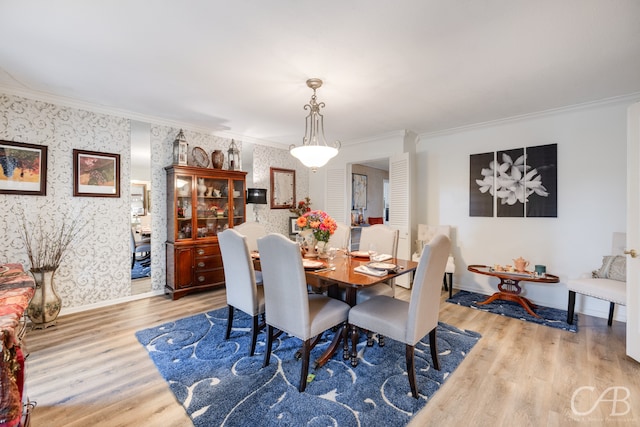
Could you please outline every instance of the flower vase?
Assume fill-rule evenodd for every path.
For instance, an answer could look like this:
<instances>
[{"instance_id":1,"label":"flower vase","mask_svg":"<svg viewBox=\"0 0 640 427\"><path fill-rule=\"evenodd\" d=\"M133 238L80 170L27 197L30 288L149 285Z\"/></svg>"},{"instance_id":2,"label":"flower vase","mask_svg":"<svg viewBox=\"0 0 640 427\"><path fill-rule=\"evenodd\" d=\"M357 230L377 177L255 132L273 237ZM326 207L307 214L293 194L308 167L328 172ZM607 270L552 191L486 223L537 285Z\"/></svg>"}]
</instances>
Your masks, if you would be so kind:
<instances>
[{"instance_id":1,"label":"flower vase","mask_svg":"<svg viewBox=\"0 0 640 427\"><path fill-rule=\"evenodd\" d=\"M61 304L62 300L55 290L54 278L55 270L50 270L32 269L31 272L34 278L36 285L36 289L33 297L27 309L27 313L32 323L34 329L43 329L56 324L56 320L61 308Z\"/></svg>"},{"instance_id":2,"label":"flower vase","mask_svg":"<svg viewBox=\"0 0 640 427\"><path fill-rule=\"evenodd\" d=\"M303 244L305 251L304 258L316 258L318 255L316 249L317 240L316 240L311 229L306 229L300 233L303 239Z\"/></svg>"},{"instance_id":3,"label":"flower vase","mask_svg":"<svg viewBox=\"0 0 640 427\"><path fill-rule=\"evenodd\" d=\"M328 258L328 251L329 247L328 242L322 241L318 241L317 243L317 247L316 251L318 255L319 258L324 259Z\"/></svg>"}]
</instances>

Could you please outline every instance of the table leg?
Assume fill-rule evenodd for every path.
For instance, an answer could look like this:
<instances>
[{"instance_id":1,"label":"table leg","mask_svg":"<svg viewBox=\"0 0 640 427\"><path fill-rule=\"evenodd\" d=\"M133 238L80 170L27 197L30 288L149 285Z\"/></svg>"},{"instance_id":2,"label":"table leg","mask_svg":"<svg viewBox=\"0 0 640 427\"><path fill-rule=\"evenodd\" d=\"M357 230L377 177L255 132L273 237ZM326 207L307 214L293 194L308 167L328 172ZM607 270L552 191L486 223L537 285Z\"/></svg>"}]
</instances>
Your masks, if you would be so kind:
<instances>
[{"instance_id":1,"label":"table leg","mask_svg":"<svg viewBox=\"0 0 640 427\"><path fill-rule=\"evenodd\" d=\"M343 335L345 332L345 326L341 326L335 333L334 337L328 348L324 351L322 355L315 360L314 365L314 370L324 365L327 361L331 359L335 353L339 348ZM348 286L345 290L345 300L350 306L354 306L356 301L356 289ZM337 288L337 285L334 289L334 293Z\"/></svg>"},{"instance_id":2,"label":"table leg","mask_svg":"<svg viewBox=\"0 0 640 427\"><path fill-rule=\"evenodd\" d=\"M478 305L486 305L498 299L519 303L530 315L539 318L541 317L532 310L538 307L525 297L520 296L521 288L518 284L520 281L508 279L501 279L501 283L498 285L499 290L484 301L476 303Z\"/></svg>"}]
</instances>

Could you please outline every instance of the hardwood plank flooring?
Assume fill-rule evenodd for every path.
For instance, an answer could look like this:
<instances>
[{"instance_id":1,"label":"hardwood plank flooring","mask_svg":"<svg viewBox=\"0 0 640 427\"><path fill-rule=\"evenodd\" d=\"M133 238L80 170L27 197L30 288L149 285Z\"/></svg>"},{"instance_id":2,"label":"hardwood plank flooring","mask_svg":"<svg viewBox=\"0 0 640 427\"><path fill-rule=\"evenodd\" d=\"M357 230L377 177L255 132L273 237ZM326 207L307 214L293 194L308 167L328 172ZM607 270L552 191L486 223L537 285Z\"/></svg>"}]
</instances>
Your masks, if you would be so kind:
<instances>
[{"instance_id":1,"label":"hardwood plank flooring","mask_svg":"<svg viewBox=\"0 0 640 427\"><path fill-rule=\"evenodd\" d=\"M625 324L616 322L612 328L607 327L606 320L580 315L579 332L575 334L446 303L447 294L443 292L439 320L461 328L479 332L484 336L426 406L411 422L409 426L541 426L640 425L640 364L625 356ZM192 426L191 421L173 395L133 333L138 330L226 305L224 289L189 295L175 301L163 295L60 317L57 326L44 330L29 331L26 338L27 362L27 394L38 403L32 415L32 427L139 426ZM601 402L590 415L579 416L572 413L571 400L575 391L581 386L594 386L594 392L585 391L576 398L576 407L585 412L597 403L598 396L608 387L619 386L629 390L630 411L623 415L611 415L613 402ZM397 287L397 297L407 299L410 292ZM621 413L625 406L621 401L616 409Z\"/></svg>"}]
</instances>

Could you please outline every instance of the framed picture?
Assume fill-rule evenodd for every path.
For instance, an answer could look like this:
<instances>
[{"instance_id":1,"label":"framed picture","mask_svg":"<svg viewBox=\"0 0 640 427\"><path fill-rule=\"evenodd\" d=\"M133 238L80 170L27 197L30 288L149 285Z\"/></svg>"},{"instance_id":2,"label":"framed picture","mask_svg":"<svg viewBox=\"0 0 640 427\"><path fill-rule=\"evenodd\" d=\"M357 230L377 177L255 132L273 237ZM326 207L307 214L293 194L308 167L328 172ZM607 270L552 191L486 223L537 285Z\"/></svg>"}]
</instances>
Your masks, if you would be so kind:
<instances>
[{"instance_id":1,"label":"framed picture","mask_svg":"<svg viewBox=\"0 0 640 427\"><path fill-rule=\"evenodd\" d=\"M120 156L121 155L73 149L73 166L74 186L73 195L78 196L101 197L120 197Z\"/></svg>"},{"instance_id":2,"label":"framed picture","mask_svg":"<svg viewBox=\"0 0 640 427\"><path fill-rule=\"evenodd\" d=\"M299 234L301 231L302 230L298 227L297 222L298 217L290 217L290 225L289 230L290 230L289 234L292 235Z\"/></svg>"},{"instance_id":3,"label":"framed picture","mask_svg":"<svg viewBox=\"0 0 640 427\"><path fill-rule=\"evenodd\" d=\"M0 140L0 163L1 167L0 176L0 194L33 195L46 195L47 155L47 146Z\"/></svg>"},{"instance_id":4,"label":"framed picture","mask_svg":"<svg viewBox=\"0 0 640 427\"><path fill-rule=\"evenodd\" d=\"M147 193L145 184L135 184L131 183L131 214L133 215L142 216L146 215L147 208L147 204L146 193Z\"/></svg>"},{"instance_id":5,"label":"framed picture","mask_svg":"<svg viewBox=\"0 0 640 427\"><path fill-rule=\"evenodd\" d=\"M367 176L362 174L352 173L352 209L367 209Z\"/></svg>"},{"instance_id":6,"label":"framed picture","mask_svg":"<svg viewBox=\"0 0 640 427\"><path fill-rule=\"evenodd\" d=\"M271 167L270 172L271 200L270 198L271 209L289 209L294 207L295 189L295 170L281 169Z\"/></svg>"}]
</instances>

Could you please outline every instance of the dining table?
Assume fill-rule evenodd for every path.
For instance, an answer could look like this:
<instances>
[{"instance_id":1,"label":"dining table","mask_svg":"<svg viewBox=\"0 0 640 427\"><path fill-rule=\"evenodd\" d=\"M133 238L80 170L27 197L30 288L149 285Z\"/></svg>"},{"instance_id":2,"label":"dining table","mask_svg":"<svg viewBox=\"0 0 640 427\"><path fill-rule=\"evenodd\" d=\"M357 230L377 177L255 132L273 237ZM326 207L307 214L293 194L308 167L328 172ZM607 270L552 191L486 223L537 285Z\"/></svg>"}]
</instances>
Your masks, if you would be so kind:
<instances>
[{"instance_id":1,"label":"dining table","mask_svg":"<svg viewBox=\"0 0 640 427\"><path fill-rule=\"evenodd\" d=\"M370 260L368 254L361 252L342 251L330 262L326 259L318 258L315 263L308 260L303 259L303 265L310 265L314 267L305 267L306 278L308 285L320 291L326 291L328 296L333 298L342 299L351 306L356 305L356 297L358 290L392 280L400 275L414 273L418 266L418 262L396 258L390 258L376 264ZM334 355L342 340L342 326L335 334L333 340L325 351L314 363L315 368L321 367ZM372 265L381 265L387 268L380 270L371 267L372 273L379 273L375 275L357 271L356 268L363 266L367 268ZM254 266L259 270L259 255L254 254Z\"/></svg>"}]
</instances>

